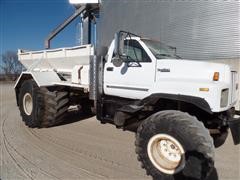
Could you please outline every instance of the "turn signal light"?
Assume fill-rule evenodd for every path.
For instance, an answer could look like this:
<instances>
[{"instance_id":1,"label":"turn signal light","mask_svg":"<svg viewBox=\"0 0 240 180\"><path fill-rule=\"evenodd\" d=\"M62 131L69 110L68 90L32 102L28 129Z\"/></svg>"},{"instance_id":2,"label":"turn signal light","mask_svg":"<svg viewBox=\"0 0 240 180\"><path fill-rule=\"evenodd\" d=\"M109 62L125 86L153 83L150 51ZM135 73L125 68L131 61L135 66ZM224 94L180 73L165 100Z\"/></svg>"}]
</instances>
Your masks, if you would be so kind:
<instances>
[{"instance_id":1,"label":"turn signal light","mask_svg":"<svg viewBox=\"0 0 240 180\"><path fill-rule=\"evenodd\" d=\"M203 91L208 92L209 90L209 88L199 88L199 91Z\"/></svg>"},{"instance_id":2,"label":"turn signal light","mask_svg":"<svg viewBox=\"0 0 240 180\"><path fill-rule=\"evenodd\" d=\"M219 72L214 72L213 81L218 81L219 79Z\"/></svg>"}]
</instances>

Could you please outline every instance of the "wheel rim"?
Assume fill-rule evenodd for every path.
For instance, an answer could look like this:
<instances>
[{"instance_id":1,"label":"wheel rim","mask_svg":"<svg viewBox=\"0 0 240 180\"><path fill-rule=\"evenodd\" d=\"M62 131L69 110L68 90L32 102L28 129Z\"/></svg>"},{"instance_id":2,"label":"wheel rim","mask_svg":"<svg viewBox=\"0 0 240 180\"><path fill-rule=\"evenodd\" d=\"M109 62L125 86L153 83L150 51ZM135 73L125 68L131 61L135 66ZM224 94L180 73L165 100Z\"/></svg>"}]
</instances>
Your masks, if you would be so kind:
<instances>
[{"instance_id":1,"label":"wheel rim","mask_svg":"<svg viewBox=\"0 0 240 180\"><path fill-rule=\"evenodd\" d=\"M155 167L160 171L166 174L174 174L180 171L184 168L185 164L185 156L184 154L185 152L181 144L173 137L166 134L159 134L155 135L149 140L147 149L150 160Z\"/></svg>"},{"instance_id":2,"label":"wheel rim","mask_svg":"<svg viewBox=\"0 0 240 180\"><path fill-rule=\"evenodd\" d=\"M23 98L23 106L25 114L30 115L31 115L33 108L33 106L32 97L30 93L26 93Z\"/></svg>"}]
</instances>

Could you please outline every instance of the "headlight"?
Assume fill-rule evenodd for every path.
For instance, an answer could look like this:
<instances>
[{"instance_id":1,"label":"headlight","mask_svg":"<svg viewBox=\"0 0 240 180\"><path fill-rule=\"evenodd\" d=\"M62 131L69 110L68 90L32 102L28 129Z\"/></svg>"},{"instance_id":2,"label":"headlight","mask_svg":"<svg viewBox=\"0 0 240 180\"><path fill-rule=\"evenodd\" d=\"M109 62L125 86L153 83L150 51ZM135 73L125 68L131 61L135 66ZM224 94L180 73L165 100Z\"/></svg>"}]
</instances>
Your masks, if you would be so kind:
<instances>
[{"instance_id":1,"label":"headlight","mask_svg":"<svg viewBox=\"0 0 240 180\"><path fill-rule=\"evenodd\" d=\"M222 107L226 107L228 104L228 99L229 89L227 88L228 89L223 89L221 93L221 97L220 106Z\"/></svg>"}]
</instances>

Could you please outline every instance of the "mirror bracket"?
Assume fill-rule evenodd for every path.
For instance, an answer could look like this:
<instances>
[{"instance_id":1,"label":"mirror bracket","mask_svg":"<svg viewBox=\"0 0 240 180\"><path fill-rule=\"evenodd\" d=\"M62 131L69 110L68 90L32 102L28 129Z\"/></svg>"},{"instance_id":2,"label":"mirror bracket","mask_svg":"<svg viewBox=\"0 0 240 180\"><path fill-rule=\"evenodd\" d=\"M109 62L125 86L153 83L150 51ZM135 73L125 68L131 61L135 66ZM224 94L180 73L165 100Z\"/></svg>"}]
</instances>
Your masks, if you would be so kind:
<instances>
[{"instance_id":1,"label":"mirror bracket","mask_svg":"<svg viewBox=\"0 0 240 180\"><path fill-rule=\"evenodd\" d=\"M116 32L114 38L115 45L114 48L114 52L117 57L125 56L124 55L124 41L128 36L131 40L131 36L139 37L141 36L125 31L118 31L120 32Z\"/></svg>"}]
</instances>

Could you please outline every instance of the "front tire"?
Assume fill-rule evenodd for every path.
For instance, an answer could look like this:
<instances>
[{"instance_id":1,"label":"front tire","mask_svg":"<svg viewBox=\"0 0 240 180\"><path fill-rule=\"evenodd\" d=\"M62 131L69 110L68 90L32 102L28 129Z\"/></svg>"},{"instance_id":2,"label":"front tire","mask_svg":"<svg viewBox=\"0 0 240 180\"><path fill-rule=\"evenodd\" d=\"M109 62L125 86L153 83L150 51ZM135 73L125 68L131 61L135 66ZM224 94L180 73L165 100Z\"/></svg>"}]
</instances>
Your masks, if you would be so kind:
<instances>
[{"instance_id":1,"label":"front tire","mask_svg":"<svg viewBox=\"0 0 240 180\"><path fill-rule=\"evenodd\" d=\"M226 130L222 132L219 134L213 134L212 136L214 143L215 148L218 148L222 146L225 142L228 136L228 129L226 129Z\"/></svg>"},{"instance_id":2,"label":"front tire","mask_svg":"<svg viewBox=\"0 0 240 180\"><path fill-rule=\"evenodd\" d=\"M142 163L142 167L146 169L147 174L152 176L153 179L166 180L204 179L205 179L212 169L214 162L214 147L212 139L208 131L201 122L200 122L194 117L179 111L168 110L166 111L162 111L154 114L144 121L141 124L138 128L136 136L136 152L138 156L138 160Z\"/></svg>"}]
</instances>

